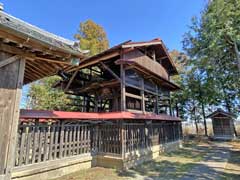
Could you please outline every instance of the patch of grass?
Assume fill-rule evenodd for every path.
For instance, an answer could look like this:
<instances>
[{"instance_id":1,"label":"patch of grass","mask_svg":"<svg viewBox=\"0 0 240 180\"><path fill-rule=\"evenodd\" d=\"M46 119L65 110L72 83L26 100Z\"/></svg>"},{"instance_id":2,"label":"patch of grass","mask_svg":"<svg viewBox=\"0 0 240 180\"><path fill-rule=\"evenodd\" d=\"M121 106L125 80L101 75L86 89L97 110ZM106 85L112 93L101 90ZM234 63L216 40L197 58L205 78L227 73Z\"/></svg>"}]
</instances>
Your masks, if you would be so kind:
<instances>
[{"instance_id":1,"label":"patch of grass","mask_svg":"<svg viewBox=\"0 0 240 180\"><path fill-rule=\"evenodd\" d=\"M226 166L224 170L222 177L223 180L239 180L240 178L240 143L239 141L235 141L230 143L232 146L232 148L230 152L230 157Z\"/></svg>"},{"instance_id":2,"label":"patch of grass","mask_svg":"<svg viewBox=\"0 0 240 180\"><path fill-rule=\"evenodd\" d=\"M149 162L144 163L134 168L133 171L140 174L144 176L160 179L173 179L178 178L184 175L196 165L195 163L203 160L203 158L206 153L203 151L199 151L195 148L198 144L194 142L186 142L188 143L184 143L184 147L183 148L176 151L161 154L158 158Z\"/></svg>"},{"instance_id":3,"label":"patch of grass","mask_svg":"<svg viewBox=\"0 0 240 180\"><path fill-rule=\"evenodd\" d=\"M178 158L181 158L188 159L193 162L197 162L202 161L205 155L206 155L206 151L204 150L200 150L196 148L200 143L193 141L183 142L183 148L179 149L180 150L170 152L168 153L164 153L163 156ZM209 149L209 146L207 145L208 146L207 148Z\"/></svg>"},{"instance_id":4,"label":"patch of grass","mask_svg":"<svg viewBox=\"0 0 240 180\"><path fill-rule=\"evenodd\" d=\"M149 177L155 179L164 179L162 180L180 178L192 169L196 165L195 163L203 160L203 158L206 153L206 148L201 151L198 147L200 143L194 141L190 141L183 144L183 148L176 151L161 154L158 158L151 161L150 162L146 162L130 170L124 171L118 171L114 169L97 168L93 168L76 172L67 176L62 177L55 180L118 180L137 179L139 176L144 177ZM208 145L202 143L202 146Z\"/></svg>"},{"instance_id":5,"label":"patch of grass","mask_svg":"<svg viewBox=\"0 0 240 180\"><path fill-rule=\"evenodd\" d=\"M114 180L126 180L130 178L128 177L124 177L124 175L120 176L119 176L118 172L114 169L110 169L106 168L95 167L95 168L88 169L79 171L75 173L70 174L56 179L54 180ZM129 173L127 176L130 175Z\"/></svg>"}]
</instances>

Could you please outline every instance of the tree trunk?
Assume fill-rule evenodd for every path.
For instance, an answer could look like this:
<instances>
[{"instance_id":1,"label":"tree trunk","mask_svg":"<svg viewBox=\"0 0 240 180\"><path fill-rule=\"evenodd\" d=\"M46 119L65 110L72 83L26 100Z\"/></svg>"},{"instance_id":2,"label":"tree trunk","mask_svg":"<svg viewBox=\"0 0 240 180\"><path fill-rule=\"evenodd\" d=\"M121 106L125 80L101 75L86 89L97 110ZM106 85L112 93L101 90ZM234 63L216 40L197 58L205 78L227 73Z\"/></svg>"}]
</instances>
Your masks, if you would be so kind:
<instances>
[{"instance_id":1,"label":"tree trunk","mask_svg":"<svg viewBox=\"0 0 240 180\"><path fill-rule=\"evenodd\" d=\"M206 121L205 110L203 100L201 86L200 82L201 84L200 79L198 83L199 83L199 87L198 85L199 89L199 98L201 105L203 117L204 122L205 136L208 136L207 129L207 125Z\"/></svg>"},{"instance_id":2,"label":"tree trunk","mask_svg":"<svg viewBox=\"0 0 240 180\"><path fill-rule=\"evenodd\" d=\"M176 102L176 116L179 117L179 113L178 104Z\"/></svg>"},{"instance_id":3,"label":"tree trunk","mask_svg":"<svg viewBox=\"0 0 240 180\"><path fill-rule=\"evenodd\" d=\"M196 111L195 106L194 108L194 118L196 130L196 131L197 136L199 133L198 124L197 124Z\"/></svg>"},{"instance_id":4,"label":"tree trunk","mask_svg":"<svg viewBox=\"0 0 240 180\"><path fill-rule=\"evenodd\" d=\"M201 102L203 116L204 123L205 135L206 136L208 136L207 127L206 119L205 112L204 104L202 103Z\"/></svg>"},{"instance_id":5,"label":"tree trunk","mask_svg":"<svg viewBox=\"0 0 240 180\"><path fill-rule=\"evenodd\" d=\"M199 133L197 121L196 117L195 118L195 122L196 132L197 136Z\"/></svg>"},{"instance_id":6,"label":"tree trunk","mask_svg":"<svg viewBox=\"0 0 240 180\"><path fill-rule=\"evenodd\" d=\"M238 43L234 42L234 49L236 54L238 69L240 73L240 56L237 44Z\"/></svg>"},{"instance_id":7,"label":"tree trunk","mask_svg":"<svg viewBox=\"0 0 240 180\"><path fill-rule=\"evenodd\" d=\"M225 100L226 107L229 113L231 113L231 106L228 100L227 95L225 91L226 90L222 90L224 91L224 94L225 98L224 96ZM235 136L237 137L237 133L234 122L233 125L233 127Z\"/></svg>"}]
</instances>

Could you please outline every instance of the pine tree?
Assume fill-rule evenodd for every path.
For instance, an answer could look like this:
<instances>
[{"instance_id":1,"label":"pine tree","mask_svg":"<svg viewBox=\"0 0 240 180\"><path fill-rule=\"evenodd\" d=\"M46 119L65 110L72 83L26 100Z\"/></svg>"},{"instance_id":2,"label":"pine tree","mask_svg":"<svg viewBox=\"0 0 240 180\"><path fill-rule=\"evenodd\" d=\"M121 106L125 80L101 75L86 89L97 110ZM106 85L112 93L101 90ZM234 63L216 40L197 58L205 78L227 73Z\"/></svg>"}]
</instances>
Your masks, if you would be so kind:
<instances>
[{"instance_id":1,"label":"pine tree","mask_svg":"<svg viewBox=\"0 0 240 180\"><path fill-rule=\"evenodd\" d=\"M90 54L88 55L94 55L99 53L109 48L109 44L105 30L102 27L91 20L87 20L86 22L80 23L80 26L78 32L74 37L80 41L80 48L84 50L90 50Z\"/></svg>"}]
</instances>

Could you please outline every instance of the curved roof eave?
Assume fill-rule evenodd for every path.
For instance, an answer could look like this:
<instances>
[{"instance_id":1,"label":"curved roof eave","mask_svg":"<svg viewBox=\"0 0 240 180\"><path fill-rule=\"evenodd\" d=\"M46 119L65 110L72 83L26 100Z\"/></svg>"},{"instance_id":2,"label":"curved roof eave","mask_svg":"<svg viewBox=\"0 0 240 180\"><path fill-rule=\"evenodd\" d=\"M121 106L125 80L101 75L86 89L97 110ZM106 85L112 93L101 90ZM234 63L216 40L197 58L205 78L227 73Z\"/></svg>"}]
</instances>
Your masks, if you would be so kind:
<instances>
[{"instance_id":1,"label":"curved roof eave","mask_svg":"<svg viewBox=\"0 0 240 180\"><path fill-rule=\"evenodd\" d=\"M0 11L0 27L4 29L9 30L14 32L14 35L21 36L27 38L31 38L42 43L43 43L48 46L57 48L59 51L63 51L63 52L72 54L72 55L80 57L84 57L84 54L88 53L89 51L84 50L86 51L80 49L76 42L66 39L62 37L49 32L35 26L15 17L8 14L2 11Z\"/></svg>"}]
</instances>

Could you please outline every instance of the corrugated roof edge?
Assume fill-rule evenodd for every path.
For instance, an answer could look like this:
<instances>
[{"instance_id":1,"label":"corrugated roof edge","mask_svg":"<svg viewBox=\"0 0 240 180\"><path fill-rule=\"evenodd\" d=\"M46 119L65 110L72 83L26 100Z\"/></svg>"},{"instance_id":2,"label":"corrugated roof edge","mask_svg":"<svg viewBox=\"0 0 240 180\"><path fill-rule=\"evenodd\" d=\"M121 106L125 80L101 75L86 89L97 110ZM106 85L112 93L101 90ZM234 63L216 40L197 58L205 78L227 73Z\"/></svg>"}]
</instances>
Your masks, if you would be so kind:
<instances>
[{"instance_id":1,"label":"corrugated roof edge","mask_svg":"<svg viewBox=\"0 0 240 180\"><path fill-rule=\"evenodd\" d=\"M90 120L108 120L131 119L136 120L140 119L147 120L152 120L173 121L180 121L182 120L178 117L171 116L166 114L159 114L145 113L147 114L139 113L134 113L125 111L113 112L95 113L97 112L75 112L59 111L55 111L35 110L29 110L21 109L20 112L20 119L35 119L33 118L42 119L63 119Z\"/></svg>"},{"instance_id":2,"label":"corrugated roof edge","mask_svg":"<svg viewBox=\"0 0 240 180\"><path fill-rule=\"evenodd\" d=\"M57 41L58 44L59 42L65 44L65 46L68 46L67 50L66 47L60 47L53 44L53 42L49 41L45 41L36 37L33 36L33 33L31 34L28 32L19 31L21 33L27 35L25 36L30 36L33 38L38 39L38 40L53 46L55 46L62 49L76 53L80 53L85 54L89 52L88 50L81 50L79 47L75 46L75 42L62 37L49 32L43 29L31 24L26 22L7 13L2 11L0 11L0 24L15 31L18 31L18 29L16 28L15 28L9 24L10 21L10 20L19 28L19 25L22 26L31 31L41 34L41 35L56 41ZM6 18L5 21L6 23L4 23L4 19L2 18ZM9 22L7 23L6 20L8 20Z\"/></svg>"}]
</instances>

